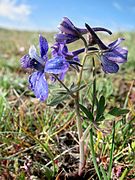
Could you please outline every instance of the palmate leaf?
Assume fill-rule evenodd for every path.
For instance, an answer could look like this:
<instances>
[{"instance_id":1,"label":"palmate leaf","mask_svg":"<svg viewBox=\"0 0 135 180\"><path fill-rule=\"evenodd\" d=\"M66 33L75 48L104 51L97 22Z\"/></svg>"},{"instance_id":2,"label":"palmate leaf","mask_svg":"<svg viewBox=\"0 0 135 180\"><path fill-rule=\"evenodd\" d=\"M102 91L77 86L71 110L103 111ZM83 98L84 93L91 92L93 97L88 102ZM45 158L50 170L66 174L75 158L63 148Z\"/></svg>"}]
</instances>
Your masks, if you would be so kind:
<instances>
[{"instance_id":1,"label":"palmate leaf","mask_svg":"<svg viewBox=\"0 0 135 180\"><path fill-rule=\"evenodd\" d=\"M93 115L86 107L81 104L79 104L80 109L81 109L90 121L94 121L94 119Z\"/></svg>"},{"instance_id":2,"label":"palmate leaf","mask_svg":"<svg viewBox=\"0 0 135 180\"><path fill-rule=\"evenodd\" d=\"M110 114L114 116L119 116L124 115L130 112L129 111L128 109L123 109L115 107L113 109L108 112Z\"/></svg>"}]
</instances>

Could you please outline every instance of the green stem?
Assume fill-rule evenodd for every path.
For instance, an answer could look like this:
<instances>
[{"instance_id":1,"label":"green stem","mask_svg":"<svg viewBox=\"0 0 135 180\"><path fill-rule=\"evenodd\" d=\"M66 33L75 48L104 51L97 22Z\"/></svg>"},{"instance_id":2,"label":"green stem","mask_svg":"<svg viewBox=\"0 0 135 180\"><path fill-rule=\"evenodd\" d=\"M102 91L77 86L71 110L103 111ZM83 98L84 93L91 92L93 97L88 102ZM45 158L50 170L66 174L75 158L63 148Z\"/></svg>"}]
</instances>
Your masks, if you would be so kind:
<instances>
[{"instance_id":1,"label":"green stem","mask_svg":"<svg viewBox=\"0 0 135 180\"><path fill-rule=\"evenodd\" d=\"M80 159L79 166L79 170L78 174L81 175L83 168L85 164L84 146L84 140L82 139L83 135L83 133L81 119L79 107L79 91L76 92L76 96L73 94L72 93L68 88L57 76L58 75L53 74L53 75L60 83L67 91L71 96L73 99L74 97L75 105L76 118L77 116L76 121L77 129L78 133L79 145ZM81 81L82 76L83 68L87 55L85 53L82 63L83 64L81 69L80 72L78 80L78 89L79 89Z\"/></svg>"},{"instance_id":2,"label":"green stem","mask_svg":"<svg viewBox=\"0 0 135 180\"><path fill-rule=\"evenodd\" d=\"M92 106L92 114L94 112L94 108L96 99L96 74L95 61L93 56L92 60L93 68L92 72L93 70L93 93Z\"/></svg>"},{"instance_id":3,"label":"green stem","mask_svg":"<svg viewBox=\"0 0 135 180\"><path fill-rule=\"evenodd\" d=\"M93 131L91 127L90 132L90 141L92 156L92 158L96 172L99 178L99 180L103 179L102 178L97 164L96 159L94 147L93 138ZM92 60L93 68L92 73L93 71L93 94L92 98L93 96L92 103L92 113L94 113L94 109L96 98L96 74L95 61L93 56Z\"/></svg>"},{"instance_id":4,"label":"green stem","mask_svg":"<svg viewBox=\"0 0 135 180\"><path fill-rule=\"evenodd\" d=\"M80 176L85 165L85 161L84 146L84 139L82 138L83 136L83 132L81 119L79 105L79 101L80 97L79 97L80 95L78 90L76 93L76 97L74 98L75 104L76 120L77 131L78 131L79 147L80 158L79 167L79 171L78 173ZM87 56L87 52L88 50L87 45L84 40L85 46L85 54L82 61L82 67L81 67L78 79L78 84L77 82L78 88L79 89L81 82L82 77L83 69Z\"/></svg>"},{"instance_id":5,"label":"green stem","mask_svg":"<svg viewBox=\"0 0 135 180\"><path fill-rule=\"evenodd\" d=\"M79 170L78 174L81 175L83 168L85 164L84 146L84 140L82 139L83 135L83 133L81 119L79 107L79 91L76 92L76 96L73 94L72 93L66 86L57 76L58 75L53 74L53 75L60 83L67 91L72 97L73 99L74 97L75 106L76 118L77 116L76 121L77 129L78 133L79 145L80 159L79 166ZM84 64L87 56L86 51L87 53L87 49L86 48L85 53L82 63L82 67L80 71L80 73L78 79L78 89L79 89L81 81L83 69Z\"/></svg>"},{"instance_id":6,"label":"green stem","mask_svg":"<svg viewBox=\"0 0 135 180\"><path fill-rule=\"evenodd\" d=\"M87 51L86 51L82 61L82 67L81 67L79 76L78 81L78 89L80 87L82 76L84 66L87 56Z\"/></svg>"},{"instance_id":7,"label":"green stem","mask_svg":"<svg viewBox=\"0 0 135 180\"><path fill-rule=\"evenodd\" d=\"M109 180L105 171L103 167L102 166L101 164L100 166L100 170L102 173L104 180Z\"/></svg>"},{"instance_id":8,"label":"green stem","mask_svg":"<svg viewBox=\"0 0 135 180\"><path fill-rule=\"evenodd\" d=\"M77 129L78 133L79 145L80 159L79 166L79 170L78 174L81 175L83 167L84 167L85 163L84 147L84 140L82 139L83 135L82 125L80 113L79 108L79 100L77 97L75 100L75 106L76 118L77 116L76 121Z\"/></svg>"},{"instance_id":9,"label":"green stem","mask_svg":"<svg viewBox=\"0 0 135 180\"><path fill-rule=\"evenodd\" d=\"M119 179L119 180L123 180L127 178L126 177L129 171L128 168L126 168Z\"/></svg>"}]
</instances>

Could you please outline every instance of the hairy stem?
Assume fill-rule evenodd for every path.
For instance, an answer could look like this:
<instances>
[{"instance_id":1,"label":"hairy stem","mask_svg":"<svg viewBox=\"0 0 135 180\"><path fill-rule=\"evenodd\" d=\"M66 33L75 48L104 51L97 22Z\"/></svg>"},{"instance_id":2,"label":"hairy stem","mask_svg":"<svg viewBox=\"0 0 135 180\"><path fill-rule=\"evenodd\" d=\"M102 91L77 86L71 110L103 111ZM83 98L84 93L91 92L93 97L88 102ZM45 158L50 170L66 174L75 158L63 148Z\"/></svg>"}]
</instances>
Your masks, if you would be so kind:
<instances>
[{"instance_id":1,"label":"hairy stem","mask_svg":"<svg viewBox=\"0 0 135 180\"><path fill-rule=\"evenodd\" d=\"M84 167L85 163L84 147L84 140L82 139L83 133L81 119L79 108L79 101L77 97L75 100L75 106L76 118L76 122L78 134L79 144L80 157L79 168L79 173L77 174L81 175L83 167Z\"/></svg>"},{"instance_id":2,"label":"hairy stem","mask_svg":"<svg viewBox=\"0 0 135 180\"><path fill-rule=\"evenodd\" d=\"M99 169L98 165L96 161L96 154L94 148L93 133L92 127L90 130L90 141L92 156L92 158L95 169L99 179L100 180L102 179ZM96 98L96 70L94 56L92 59L92 63L93 67L92 71L93 75L92 73L93 77L93 93L92 96L93 94L92 105L92 113L94 113L94 109Z\"/></svg>"},{"instance_id":3,"label":"hairy stem","mask_svg":"<svg viewBox=\"0 0 135 180\"><path fill-rule=\"evenodd\" d=\"M94 112L94 108L96 99L96 74L95 61L93 56L92 60L93 68L93 93L92 106L92 114Z\"/></svg>"},{"instance_id":4,"label":"hairy stem","mask_svg":"<svg viewBox=\"0 0 135 180\"><path fill-rule=\"evenodd\" d=\"M77 129L78 133L79 145L80 158L79 156L80 161L79 164L79 170L78 174L81 175L83 168L85 164L84 146L84 140L82 139L83 135L83 133L81 119L79 108L79 91L76 92L76 96L73 94L71 92L66 85L57 77L58 76L54 74L54 76L67 91L71 96L73 99L74 97L75 105L76 118L77 116L76 121ZM78 87L79 89L80 85L82 75L83 67L82 68L79 75L78 82ZM83 66L86 58L86 57L87 56L84 56L83 61Z\"/></svg>"},{"instance_id":5,"label":"hairy stem","mask_svg":"<svg viewBox=\"0 0 135 180\"><path fill-rule=\"evenodd\" d=\"M84 139L82 138L83 136L83 132L81 119L79 105L79 91L77 91L76 94L76 98L73 100L75 100L75 104L76 120L77 130L78 132L79 146L80 159L79 166L79 171L78 173L80 176L85 165L85 161L84 146ZM82 61L82 67L81 67L78 79L78 89L80 86L82 77L83 69L85 62L85 61L87 57L87 53L88 49L89 48L85 47L85 54Z\"/></svg>"},{"instance_id":6,"label":"hairy stem","mask_svg":"<svg viewBox=\"0 0 135 180\"><path fill-rule=\"evenodd\" d=\"M78 81L78 87L80 87L82 76L84 66L87 56L87 51L85 51L85 53L84 57L82 61L82 67L81 67L79 76Z\"/></svg>"}]
</instances>

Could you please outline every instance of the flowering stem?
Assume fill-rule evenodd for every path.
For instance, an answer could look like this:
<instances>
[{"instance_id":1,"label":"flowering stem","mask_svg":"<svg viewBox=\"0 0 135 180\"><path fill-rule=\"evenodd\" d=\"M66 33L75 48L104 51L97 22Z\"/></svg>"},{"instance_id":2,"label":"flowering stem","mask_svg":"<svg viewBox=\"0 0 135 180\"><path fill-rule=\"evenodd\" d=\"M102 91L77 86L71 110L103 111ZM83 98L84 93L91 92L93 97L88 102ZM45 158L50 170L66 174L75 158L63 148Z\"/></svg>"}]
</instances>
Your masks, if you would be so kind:
<instances>
[{"instance_id":1,"label":"flowering stem","mask_svg":"<svg viewBox=\"0 0 135 180\"><path fill-rule=\"evenodd\" d=\"M87 56L87 52L86 52L82 61L82 65L79 76L78 81L78 89L80 87L82 76L84 66Z\"/></svg>"},{"instance_id":2,"label":"flowering stem","mask_svg":"<svg viewBox=\"0 0 135 180\"><path fill-rule=\"evenodd\" d=\"M96 160L95 152L94 148L93 135L93 131L91 127L90 132L90 142L91 148L92 158L95 169L98 176L99 180L103 179L102 178L100 174L100 173ZM94 113L94 109L96 98L96 74L95 61L93 56L92 60L93 68L93 92L92 107L92 113Z\"/></svg>"},{"instance_id":3,"label":"flowering stem","mask_svg":"<svg viewBox=\"0 0 135 180\"><path fill-rule=\"evenodd\" d=\"M76 121L77 129L78 133L79 145L80 159L79 166L79 170L78 174L81 175L83 167L84 167L85 162L84 147L84 140L82 139L83 135L83 133L81 119L79 107L79 100L77 96L75 99L75 110L77 118Z\"/></svg>"},{"instance_id":4,"label":"flowering stem","mask_svg":"<svg viewBox=\"0 0 135 180\"><path fill-rule=\"evenodd\" d=\"M94 108L96 99L96 74L95 61L93 56L92 60L93 68L93 94L92 107L92 114L94 112Z\"/></svg>"},{"instance_id":5,"label":"flowering stem","mask_svg":"<svg viewBox=\"0 0 135 180\"><path fill-rule=\"evenodd\" d=\"M79 166L79 171L78 173L80 176L85 165L85 161L84 146L84 139L82 138L83 136L83 132L81 119L79 107L79 91L77 91L76 94L76 98L74 99L75 103L76 120L77 130L78 132L79 146L80 159ZM85 63L85 61L87 57L87 48L88 50L87 46L85 49L85 53L84 57L82 61L82 65L78 79L78 89L80 86L82 77L83 67Z\"/></svg>"},{"instance_id":6,"label":"flowering stem","mask_svg":"<svg viewBox=\"0 0 135 180\"><path fill-rule=\"evenodd\" d=\"M81 175L83 168L85 164L84 146L84 139L81 137L83 137L83 133L81 119L79 107L79 91L76 92L76 96L73 94L71 92L66 85L56 76L58 75L53 74L53 75L60 83L74 99L75 105L75 110L77 118L76 122L78 134L79 144L79 148L80 156L79 161L80 159L79 166L79 173L78 171L79 176ZM78 81L78 87L80 87L80 85L82 74L83 67L82 67ZM83 61L83 66L86 58L86 57L85 55Z\"/></svg>"}]
</instances>

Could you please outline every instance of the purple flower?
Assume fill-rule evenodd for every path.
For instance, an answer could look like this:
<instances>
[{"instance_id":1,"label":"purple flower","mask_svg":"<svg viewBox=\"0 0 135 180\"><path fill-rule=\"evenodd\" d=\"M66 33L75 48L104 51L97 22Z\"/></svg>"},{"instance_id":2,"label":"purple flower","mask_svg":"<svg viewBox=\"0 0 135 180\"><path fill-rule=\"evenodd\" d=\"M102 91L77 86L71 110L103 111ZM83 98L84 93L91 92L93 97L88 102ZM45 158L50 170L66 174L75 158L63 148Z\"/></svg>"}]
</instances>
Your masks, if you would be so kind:
<instances>
[{"instance_id":1,"label":"purple flower","mask_svg":"<svg viewBox=\"0 0 135 180\"><path fill-rule=\"evenodd\" d=\"M80 37L81 39L81 36L89 32L87 31L89 30L82 28L78 28L75 26L74 25L67 17L64 17L62 21L58 27L60 31L60 33L55 35L55 40L60 43L63 42L68 43L66 44L71 43L79 39ZM110 35L111 33L112 32L104 28L97 27L92 29L95 31L105 31L109 33Z\"/></svg>"},{"instance_id":2,"label":"purple flower","mask_svg":"<svg viewBox=\"0 0 135 180\"><path fill-rule=\"evenodd\" d=\"M127 62L127 58L128 50L126 48L122 48L119 46L122 41L124 40L123 38L119 38L115 41L111 43L107 46L104 44L93 30L87 23L86 26L90 33L93 37L94 40L99 47L102 51L101 58L101 62L102 68L105 73L114 73L118 72L119 68L119 65L117 64Z\"/></svg>"},{"instance_id":3,"label":"purple flower","mask_svg":"<svg viewBox=\"0 0 135 180\"><path fill-rule=\"evenodd\" d=\"M81 51L83 50L81 49L71 52L69 52L67 47L65 43L61 42L63 43L58 43L56 42L52 47L52 54L55 58L56 56L60 56L64 57L67 61L68 59L69 64L71 62L72 64L75 60L76 61L79 63L80 61L78 57L79 54L85 51ZM71 60L73 61L70 61Z\"/></svg>"},{"instance_id":4,"label":"purple flower","mask_svg":"<svg viewBox=\"0 0 135 180\"><path fill-rule=\"evenodd\" d=\"M127 60L128 50L126 48L122 48L118 45L125 39L121 38L118 38L117 40L113 42L108 45L109 50L107 52L103 52L103 54L101 56L101 60L102 68L105 73L114 73L118 72L119 68L118 64L120 63L124 63L128 61Z\"/></svg>"},{"instance_id":5,"label":"purple flower","mask_svg":"<svg viewBox=\"0 0 135 180\"><path fill-rule=\"evenodd\" d=\"M83 48L70 52L69 53L68 48L65 43L61 42L63 43L59 43L57 42L51 47L52 49L52 53L53 57L61 56L64 57L67 61L68 59L69 64L74 64L76 62L80 63L78 62L80 62L79 57L78 59L78 55L84 52L85 50L85 48ZM98 49L94 47L90 47L89 46L88 51L91 51L98 50ZM79 65L81 64L77 64Z\"/></svg>"},{"instance_id":6,"label":"purple flower","mask_svg":"<svg viewBox=\"0 0 135 180\"><path fill-rule=\"evenodd\" d=\"M37 98L41 101L45 101L47 99L48 95L48 84L45 77L45 73L49 73L58 75L59 74L65 73L68 69L69 63L63 58L60 57L62 56L58 56L48 60L47 51L48 53L48 43L46 39L42 36L40 34L39 40L40 56L37 54L35 46L31 46L29 50L29 54L23 56L20 61L23 68L31 68L37 70L29 76L29 86L34 93Z\"/></svg>"},{"instance_id":7,"label":"purple flower","mask_svg":"<svg viewBox=\"0 0 135 180\"><path fill-rule=\"evenodd\" d=\"M59 73L59 79L62 80L63 80L67 71L69 67L70 66L71 66L77 69L76 66L81 66L80 63L80 61L77 55L80 53L76 53L78 52L76 50L74 54L74 52L69 52L67 47L65 43L56 43L51 47L52 49L52 54L53 58L57 59L61 59L61 62L66 64L62 66L65 67L65 71L64 69L62 73ZM53 81L57 80L53 77L51 77L51 80ZM68 66L67 64L68 62Z\"/></svg>"},{"instance_id":8,"label":"purple flower","mask_svg":"<svg viewBox=\"0 0 135 180\"><path fill-rule=\"evenodd\" d=\"M77 56L80 54L84 52L85 50L85 48L83 48L70 52L69 52L67 47L65 43L60 43L56 42L51 48L52 48L52 56L54 57L58 57L58 56L62 58L63 60L63 58L67 60L66 61L70 64L69 65L74 68L78 71L79 71L79 68L77 67L81 66L79 57ZM88 47L88 51L91 51L98 50L98 49L94 47L90 47L89 49ZM64 76L64 74L63 72L61 76L61 73L59 76L60 80L63 80ZM54 77L53 80L54 82Z\"/></svg>"},{"instance_id":9,"label":"purple flower","mask_svg":"<svg viewBox=\"0 0 135 180\"><path fill-rule=\"evenodd\" d=\"M65 43L57 43L59 42L55 43L52 47L52 53L53 57L61 56L62 57L66 59L70 65L71 66L77 70L79 70L78 67L79 66L81 66L79 57L77 56L80 54L84 52L85 50L85 48L83 48L70 52L69 52L67 47ZM89 46L88 51L91 51L98 50L98 49L94 47L90 47ZM63 75L62 77L64 77Z\"/></svg>"},{"instance_id":10,"label":"purple flower","mask_svg":"<svg viewBox=\"0 0 135 180\"><path fill-rule=\"evenodd\" d=\"M94 43L98 45L100 49L105 50L109 49L108 48L101 40L97 35L93 29L87 24L85 24L85 25L89 32L91 37L92 41L94 41Z\"/></svg>"},{"instance_id":11,"label":"purple flower","mask_svg":"<svg viewBox=\"0 0 135 180\"><path fill-rule=\"evenodd\" d=\"M52 49L52 56L55 58L61 59L59 58L62 57L60 58L64 60L65 58L67 63L68 62L70 66L78 71L79 71L79 66L81 66L79 57L78 56L79 54L84 52L85 50L85 48L83 48L70 52L69 52L67 47L65 43L61 42L63 43L59 43L57 42L51 47ZM63 72L58 75L60 76L58 76L60 80L63 80L65 76L66 72L67 71L63 71ZM91 51L96 50L98 49L94 47L90 47L88 50ZM51 77L51 80L53 81L57 80L53 77Z\"/></svg>"},{"instance_id":12,"label":"purple flower","mask_svg":"<svg viewBox=\"0 0 135 180\"><path fill-rule=\"evenodd\" d=\"M69 67L69 63L65 60L66 59L61 56L56 56L58 57L55 57L51 59L49 59L46 63L45 68L45 72L53 74L60 74L67 71Z\"/></svg>"},{"instance_id":13,"label":"purple flower","mask_svg":"<svg viewBox=\"0 0 135 180\"><path fill-rule=\"evenodd\" d=\"M66 45L64 44L66 43L61 42L63 43L58 43L56 42L52 47L51 45L52 51L52 56L54 57L58 56L62 56L65 57L65 56L68 51L68 49Z\"/></svg>"}]
</instances>

